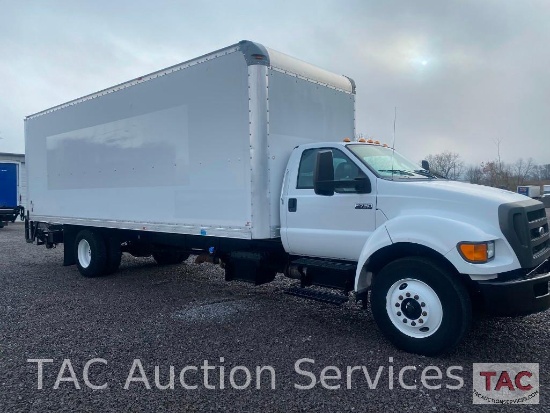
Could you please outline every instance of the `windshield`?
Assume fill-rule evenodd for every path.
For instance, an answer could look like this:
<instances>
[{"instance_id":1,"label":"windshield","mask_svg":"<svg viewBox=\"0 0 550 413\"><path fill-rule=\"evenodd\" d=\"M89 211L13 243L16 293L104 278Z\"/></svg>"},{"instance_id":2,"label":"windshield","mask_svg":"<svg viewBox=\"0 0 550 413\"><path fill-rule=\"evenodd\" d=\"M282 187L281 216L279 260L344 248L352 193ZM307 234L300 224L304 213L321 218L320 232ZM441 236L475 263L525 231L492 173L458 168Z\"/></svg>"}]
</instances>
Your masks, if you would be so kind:
<instances>
[{"instance_id":1,"label":"windshield","mask_svg":"<svg viewBox=\"0 0 550 413\"><path fill-rule=\"evenodd\" d=\"M400 155L400 154L387 147L361 144L351 144L346 147L353 152L361 161L373 170L378 173L380 177L388 179L405 179L409 178L422 179L431 179L436 177L428 171L421 168L416 164Z\"/></svg>"}]
</instances>

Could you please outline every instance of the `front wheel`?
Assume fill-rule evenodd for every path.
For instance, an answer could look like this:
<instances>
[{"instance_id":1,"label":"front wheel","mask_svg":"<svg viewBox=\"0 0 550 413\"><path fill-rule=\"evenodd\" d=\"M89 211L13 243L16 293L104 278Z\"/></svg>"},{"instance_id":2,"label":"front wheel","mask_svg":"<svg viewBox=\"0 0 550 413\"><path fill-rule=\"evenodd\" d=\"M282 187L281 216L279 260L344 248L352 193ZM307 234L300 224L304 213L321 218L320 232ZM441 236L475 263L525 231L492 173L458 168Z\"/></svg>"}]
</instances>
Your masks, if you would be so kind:
<instances>
[{"instance_id":1,"label":"front wheel","mask_svg":"<svg viewBox=\"0 0 550 413\"><path fill-rule=\"evenodd\" d=\"M423 258L411 257L397 260L384 267L375 277L372 285L371 305L374 318L378 326L395 346L406 351L429 356L433 356L450 351L458 344L468 330L471 320L471 304L469 294L457 277L435 262Z\"/></svg>"}]
</instances>

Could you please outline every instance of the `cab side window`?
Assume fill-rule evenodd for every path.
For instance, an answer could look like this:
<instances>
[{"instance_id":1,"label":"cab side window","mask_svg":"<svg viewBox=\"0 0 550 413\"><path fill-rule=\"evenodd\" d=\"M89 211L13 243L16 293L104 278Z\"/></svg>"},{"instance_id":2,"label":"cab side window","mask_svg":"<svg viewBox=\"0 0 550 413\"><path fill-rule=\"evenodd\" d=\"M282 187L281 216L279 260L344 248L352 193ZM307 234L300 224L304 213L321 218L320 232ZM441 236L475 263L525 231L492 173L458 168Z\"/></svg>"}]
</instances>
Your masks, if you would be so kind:
<instances>
[{"instance_id":1,"label":"cab side window","mask_svg":"<svg viewBox=\"0 0 550 413\"><path fill-rule=\"evenodd\" d=\"M344 153L337 149L332 149L333 154L334 176L335 181L342 181L353 180L358 177L364 175L360 170L355 163L350 160ZM302 155L298 172L297 189L313 189L313 179L315 164L317 158L317 154L320 148L305 150ZM351 193L357 192L351 188L342 188L336 190L336 192Z\"/></svg>"},{"instance_id":2,"label":"cab side window","mask_svg":"<svg viewBox=\"0 0 550 413\"><path fill-rule=\"evenodd\" d=\"M315 164L317 156L319 149L310 149L303 152L302 155L299 167L298 174L297 184L296 189L313 189L313 177Z\"/></svg>"}]
</instances>

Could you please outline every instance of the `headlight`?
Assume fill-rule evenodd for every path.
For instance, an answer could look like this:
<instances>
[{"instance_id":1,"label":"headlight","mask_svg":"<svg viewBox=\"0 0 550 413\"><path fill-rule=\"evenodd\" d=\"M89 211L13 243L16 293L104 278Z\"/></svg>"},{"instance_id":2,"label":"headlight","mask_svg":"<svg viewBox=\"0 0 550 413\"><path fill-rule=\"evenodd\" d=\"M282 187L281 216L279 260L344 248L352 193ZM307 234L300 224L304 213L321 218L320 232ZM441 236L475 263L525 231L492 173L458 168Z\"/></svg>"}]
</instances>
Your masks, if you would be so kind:
<instances>
[{"instance_id":1,"label":"headlight","mask_svg":"<svg viewBox=\"0 0 550 413\"><path fill-rule=\"evenodd\" d=\"M485 263L494 258L495 254L495 241L488 241L486 242L461 242L456 246L459 252L463 259L471 263Z\"/></svg>"}]
</instances>

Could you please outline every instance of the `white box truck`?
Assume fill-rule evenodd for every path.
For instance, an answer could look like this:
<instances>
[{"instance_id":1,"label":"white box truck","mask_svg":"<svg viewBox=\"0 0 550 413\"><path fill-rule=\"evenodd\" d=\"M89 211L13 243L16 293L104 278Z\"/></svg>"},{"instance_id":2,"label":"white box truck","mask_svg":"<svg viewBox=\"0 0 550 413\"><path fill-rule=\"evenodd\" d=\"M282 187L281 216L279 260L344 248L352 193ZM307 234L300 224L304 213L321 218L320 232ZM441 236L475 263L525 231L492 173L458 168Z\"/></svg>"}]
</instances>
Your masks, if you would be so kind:
<instances>
[{"instance_id":1,"label":"white box truck","mask_svg":"<svg viewBox=\"0 0 550 413\"><path fill-rule=\"evenodd\" d=\"M190 254L207 254L224 263L226 280L243 280L258 284L272 281L278 272L300 280L302 288L314 285L355 293L356 298L366 303L370 291L372 312L379 327L396 346L411 352L433 355L448 351L462 339L470 324L473 305L478 303L491 313L512 316L544 311L550 307L548 259L550 252L547 217L541 203L507 191L439 179L382 143L355 139L355 88L353 80L326 71L253 42L244 41L227 48L29 116L25 122L28 174L27 240L51 247L64 242L64 265L76 265L83 276L93 277L116 272L122 252L140 256L153 256L158 264L178 264Z\"/></svg>"},{"instance_id":2,"label":"white box truck","mask_svg":"<svg viewBox=\"0 0 550 413\"><path fill-rule=\"evenodd\" d=\"M536 185L525 185L521 186L517 186L517 193L532 198L540 198L541 196L540 186Z\"/></svg>"}]
</instances>

